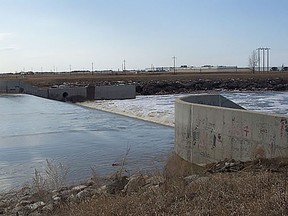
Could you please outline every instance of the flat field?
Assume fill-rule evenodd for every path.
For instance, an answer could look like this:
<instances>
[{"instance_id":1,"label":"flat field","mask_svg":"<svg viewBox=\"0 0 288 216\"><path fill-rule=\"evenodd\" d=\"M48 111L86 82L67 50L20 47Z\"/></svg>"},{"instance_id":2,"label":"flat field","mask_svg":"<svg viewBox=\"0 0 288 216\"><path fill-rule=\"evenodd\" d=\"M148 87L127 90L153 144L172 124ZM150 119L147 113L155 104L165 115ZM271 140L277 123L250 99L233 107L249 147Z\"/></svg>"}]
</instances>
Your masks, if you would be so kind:
<instances>
[{"instance_id":1,"label":"flat field","mask_svg":"<svg viewBox=\"0 0 288 216\"><path fill-rule=\"evenodd\" d=\"M128 82L136 82L159 81L182 81L203 79L216 80L239 79L250 79L250 78L263 80L270 79L274 79L279 78L288 81L288 72L258 72L254 73L250 72L220 72L206 71L204 72L175 72L177 73L169 72L158 73L148 72L143 73L129 72L109 72L102 73L98 72L93 73L53 73L55 74L50 73L17 75L14 74L10 75L0 75L0 79L16 79L26 81L31 84L36 86L43 87L47 87L55 85L59 85L65 83L79 83L79 85L83 84L92 84L106 82L115 82L119 81Z\"/></svg>"}]
</instances>

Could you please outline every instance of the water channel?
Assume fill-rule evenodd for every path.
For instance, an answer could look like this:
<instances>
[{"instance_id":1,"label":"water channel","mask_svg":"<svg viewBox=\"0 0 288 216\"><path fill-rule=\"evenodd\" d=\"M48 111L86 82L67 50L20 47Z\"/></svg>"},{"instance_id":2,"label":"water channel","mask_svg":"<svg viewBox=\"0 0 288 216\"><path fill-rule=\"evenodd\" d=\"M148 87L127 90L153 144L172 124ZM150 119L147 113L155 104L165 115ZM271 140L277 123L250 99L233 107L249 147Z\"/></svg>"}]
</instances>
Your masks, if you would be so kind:
<instances>
[{"instance_id":1,"label":"water channel","mask_svg":"<svg viewBox=\"0 0 288 216\"><path fill-rule=\"evenodd\" d=\"M61 163L69 169L68 176L69 182L74 183L85 180L91 176L93 169L99 176L108 175L116 171L118 167L112 166L121 162L128 149L130 149L125 165L128 174L139 170L143 171L162 170L168 153L173 150L174 136L174 128L135 119L67 103L59 102L28 95L0 95L0 192L22 185L26 182L31 182L35 169L44 173L46 165L46 160L53 160L56 164ZM249 110L282 114L288 114L288 92L219 92L224 96ZM137 107L135 103L140 101L139 111L145 109L149 110L159 109L168 113L174 109L175 94L167 96L144 96L133 101L126 101ZM117 106L127 107L127 104L115 102Z\"/></svg>"},{"instance_id":2,"label":"water channel","mask_svg":"<svg viewBox=\"0 0 288 216\"><path fill-rule=\"evenodd\" d=\"M167 153L173 149L174 135L174 130L173 128L134 119L71 104L36 97L28 95L0 95L0 190L5 190L22 185L23 183L31 181L35 169L42 171L45 169L47 159L52 160L56 163L61 163L69 169L68 180L71 182L76 182L87 179L91 174L91 169L96 170L98 175L107 175L112 173L118 168L112 165L120 163L128 150L130 148L125 167L128 172L134 172L138 170L147 170L162 169Z\"/></svg>"}]
</instances>

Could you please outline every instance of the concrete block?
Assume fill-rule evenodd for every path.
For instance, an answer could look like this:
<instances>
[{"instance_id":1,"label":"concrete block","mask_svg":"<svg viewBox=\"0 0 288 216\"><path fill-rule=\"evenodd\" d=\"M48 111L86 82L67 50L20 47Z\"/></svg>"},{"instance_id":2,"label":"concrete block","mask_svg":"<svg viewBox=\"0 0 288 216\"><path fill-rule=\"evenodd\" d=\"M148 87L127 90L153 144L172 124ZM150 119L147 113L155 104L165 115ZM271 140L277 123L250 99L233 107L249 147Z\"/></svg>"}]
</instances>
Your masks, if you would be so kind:
<instances>
[{"instance_id":1,"label":"concrete block","mask_svg":"<svg viewBox=\"0 0 288 216\"><path fill-rule=\"evenodd\" d=\"M0 80L0 92L3 93L20 93L21 89L20 88L20 81L16 80Z\"/></svg>"},{"instance_id":2,"label":"concrete block","mask_svg":"<svg viewBox=\"0 0 288 216\"><path fill-rule=\"evenodd\" d=\"M48 98L51 99L62 101L65 101L70 100L74 103L73 97L77 98L78 99L75 99L75 102L80 100L79 98L82 98L84 101L87 97L87 91L86 87L65 87L63 88L49 88Z\"/></svg>"},{"instance_id":3,"label":"concrete block","mask_svg":"<svg viewBox=\"0 0 288 216\"><path fill-rule=\"evenodd\" d=\"M97 100L101 100L106 99L104 100L123 99L132 99L136 97L136 89L135 85L115 85L113 86L96 86L95 89L95 99Z\"/></svg>"}]
</instances>

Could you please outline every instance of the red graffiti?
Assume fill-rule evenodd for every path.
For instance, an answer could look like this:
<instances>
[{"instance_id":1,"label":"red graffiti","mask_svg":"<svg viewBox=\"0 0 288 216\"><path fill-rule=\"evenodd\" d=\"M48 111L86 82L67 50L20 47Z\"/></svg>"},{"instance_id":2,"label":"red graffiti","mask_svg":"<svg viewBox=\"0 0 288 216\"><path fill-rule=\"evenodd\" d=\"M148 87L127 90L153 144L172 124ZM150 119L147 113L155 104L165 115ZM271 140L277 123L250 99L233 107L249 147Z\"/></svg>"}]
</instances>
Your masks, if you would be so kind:
<instances>
[{"instance_id":1,"label":"red graffiti","mask_svg":"<svg viewBox=\"0 0 288 216\"><path fill-rule=\"evenodd\" d=\"M245 126L244 128L245 136L247 137L248 136L249 130L248 126Z\"/></svg>"}]
</instances>

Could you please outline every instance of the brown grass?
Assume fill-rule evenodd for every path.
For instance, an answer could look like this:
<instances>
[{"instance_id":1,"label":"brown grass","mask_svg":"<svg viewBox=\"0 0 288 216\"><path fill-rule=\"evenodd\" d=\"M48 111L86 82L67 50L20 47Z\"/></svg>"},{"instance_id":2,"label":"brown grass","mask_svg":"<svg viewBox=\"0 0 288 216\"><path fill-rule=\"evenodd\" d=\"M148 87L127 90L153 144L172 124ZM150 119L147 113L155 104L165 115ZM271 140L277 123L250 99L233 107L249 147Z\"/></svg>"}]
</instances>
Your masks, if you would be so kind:
<instances>
[{"instance_id":1,"label":"brown grass","mask_svg":"<svg viewBox=\"0 0 288 216\"><path fill-rule=\"evenodd\" d=\"M191 166L174 155L170 155L164 172L165 182L159 186L143 188L138 192L134 193L104 194L95 196L91 199L77 204L69 204L62 207L54 214L60 216L69 215L73 216L84 215L88 216L101 215L136 215L140 216L149 215L288 215L287 170L285 172L257 171L244 171L233 173L224 173L208 174L203 171L197 170L198 174L193 176L188 180L183 175L191 175ZM167 170L174 171L176 166L181 167L175 175L167 174ZM267 159L263 161L267 164Z\"/></svg>"},{"instance_id":2,"label":"brown grass","mask_svg":"<svg viewBox=\"0 0 288 216\"><path fill-rule=\"evenodd\" d=\"M251 78L260 79L271 79L280 78L284 80L288 80L288 73L280 72L268 72L262 73L242 72L220 72L178 72L175 74L171 73L144 73L138 74L132 73L122 74L124 73L114 74L104 74L94 73L94 76L90 73L72 74L67 73L51 74L45 74L26 75L22 76L18 75L1 75L0 79L16 79L26 81L36 86L45 87L62 84L65 82L76 83L82 83L91 84L99 82L108 81L130 81L134 82L141 81L148 81L152 80L159 81L167 80L172 81L179 80L177 81L204 79L218 80L222 80L234 78L234 79L238 78L245 79Z\"/></svg>"},{"instance_id":3,"label":"brown grass","mask_svg":"<svg viewBox=\"0 0 288 216\"><path fill-rule=\"evenodd\" d=\"M45 172L44 174L40 173L36 168L35 170L32 185L35 192L38 192L42 190L57 190L61 188L62 187L66 186L67 181L66 179L68 172L68 168L66 167L61 163L57 164L54 160L46 160L46 165Z\"/></svg>"}]
</instances>

